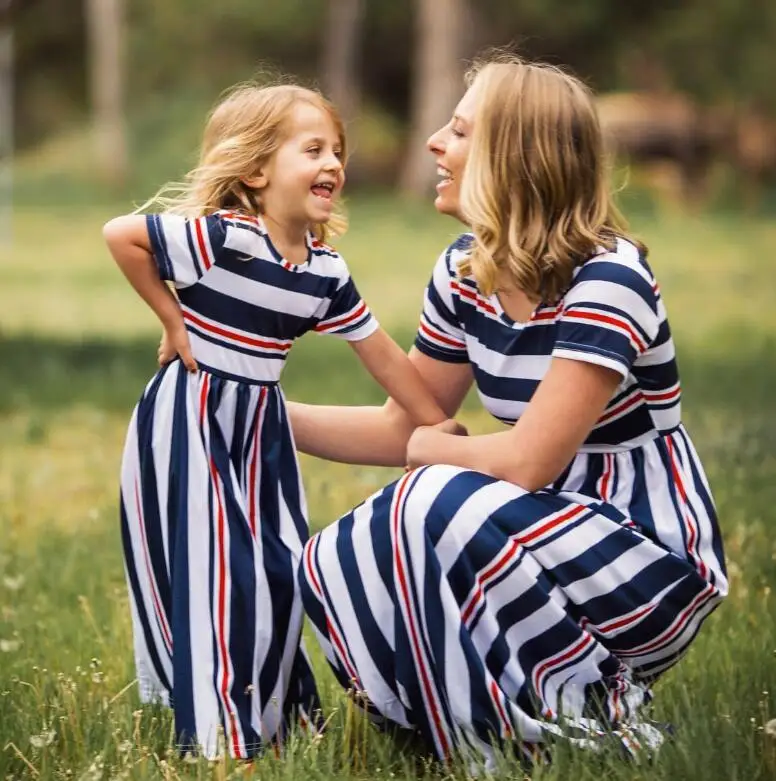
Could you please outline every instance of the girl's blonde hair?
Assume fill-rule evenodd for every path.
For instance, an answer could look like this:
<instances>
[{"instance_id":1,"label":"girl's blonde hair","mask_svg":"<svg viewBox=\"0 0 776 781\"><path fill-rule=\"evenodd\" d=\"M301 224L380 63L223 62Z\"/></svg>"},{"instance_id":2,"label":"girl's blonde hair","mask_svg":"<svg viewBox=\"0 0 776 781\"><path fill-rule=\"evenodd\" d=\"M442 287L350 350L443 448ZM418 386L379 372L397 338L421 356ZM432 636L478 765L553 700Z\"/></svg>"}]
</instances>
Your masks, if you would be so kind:
<instances>
[{"instance_id":1,"label":"girl's blonde hair","mask_svg":"<svg viewBox=\"0 0 776 781\"><path fill-rule=\"evenodd\" d=\"M550 65L528 63L513 55L500 54L488 60L476 62L467 74L467 84L476 90L476 105L471 145L461 187L461 209L475 236L474 247L459 269L461 274L474 276L480 289L489 296L504 275L531 298L550 303L556 302L571 284L574 269L601 248L613 249L617 235L625 235L626 224L612 200L599 122L590 91L577 79Z\"/></svg>"},{"instance_id":2,"label":"girl's blonde hair","mask_svg":"<svg viewBox=\"0 0 776 781\"><path fill-rule=\"evenodd\" d=\"M293 84L263 85L249 81L232 88L209 114L203 136L198 165L189 172L182 183L170 183L161 188L154 197L140 207L138 211L154 206L168 212L192 218L207 215L222 209L232 210L255 216L262 214L261 193L243 184L242 179L252 176L269 161L287 137L293 108L301 101L317 107L330 117L338 134L344 162L347 152L344 125L336 108L317 91ZM328 223L312 225L312 230L316 238L322 241L344 233L347 227L347 221L343 212L336 208Z\"/></svg>"}]
</instances>

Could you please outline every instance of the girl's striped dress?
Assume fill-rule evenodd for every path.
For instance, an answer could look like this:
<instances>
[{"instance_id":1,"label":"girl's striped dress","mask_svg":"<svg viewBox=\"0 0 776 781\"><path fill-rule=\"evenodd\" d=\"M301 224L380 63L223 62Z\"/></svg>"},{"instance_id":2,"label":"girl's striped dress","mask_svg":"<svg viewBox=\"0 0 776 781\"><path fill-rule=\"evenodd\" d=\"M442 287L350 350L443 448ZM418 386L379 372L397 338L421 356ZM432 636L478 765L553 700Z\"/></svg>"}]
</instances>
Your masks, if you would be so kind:
<instances>
[{"instance_id":1,"label":"girl's striped dress","mask_svg":"<svg viewBox=\"0 0 776 781\"><path fill-rule=\"evenodd\" d=\"M223 212L193 220L171 215L151 215L146 220L160 277L175 283L199 373L188 373L178 359L159 371L146 388L131 420L121 470L121 526L132 613L137 674L143 701L160 701L174 708L177 741L212 758L226 751L238 758L251 757L264 742L281 739L292 718L304 725L320 718L316 687L300 638L303 616L297 573L308 531L305 501L279 377L293 340L311 330L353 340L366 338L378 327L350 278L343 259L328 247L308 238L308 261L292 266L276 252L260 220Z\"/></svg>"},{"instance_id":2,"label":"girl's striped dress","mask_svg":"<svg viewBox=\"0 0 776 781\"><path fill-rule=\"evenodd\" d=\"M530 758L556 735L592 747L613 734L629 749L658 746L663 736L639 711L651 698L649 684L683 654L703 623L727 592L724 556L712 498L700 461L680 418L680 388L672 341L661 297L649 267L635 246L621 239L614 252L601 252L578 268L571 286L558 306L540 305L526 324L511 321L495 297L481 295L473 278L456 276L457 263L469 249L471 236L463 236L439 259L427 291L415 347L439 361L470 362L482 404L501 421L511 425L521 415L553 357L590 362L613 369L623 378L612 400L575 458L553 485L533 493L473 471L442 465L418 468L377 493L306 544L303 565L303 598L326 654L343 686L359 690L373 713L402 726L417 728L441 757L460 752L490 762L494 745L514 744Z\"/></svg>"}]
</instances>

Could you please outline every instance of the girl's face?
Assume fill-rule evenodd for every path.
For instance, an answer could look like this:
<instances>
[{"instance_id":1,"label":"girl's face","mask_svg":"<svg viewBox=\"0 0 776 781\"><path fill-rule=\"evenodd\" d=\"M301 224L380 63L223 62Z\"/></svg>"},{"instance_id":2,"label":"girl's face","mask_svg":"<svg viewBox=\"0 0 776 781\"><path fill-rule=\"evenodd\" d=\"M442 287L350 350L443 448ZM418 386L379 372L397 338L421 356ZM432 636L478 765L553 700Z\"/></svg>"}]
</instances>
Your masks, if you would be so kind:
<instances>
[{"instance_id":1,"label":"girl's face","mask_svg":"<svg viewBox=\"0 0 776 781\"><path fill-rule=\"evenodd\" d=\"M450 121L429 138L427 144L430 151L435 155L437 163L437 171L441 179L436 188L437 192L435 207L440 213L447 214L465 222L460 206L460 187L469 152L476 102L476 94L472 85L457 106Z\"/></svg>"},{"instance_id":2,"label":"girl's face","mask_svg":"<svg viewBox=\"0 0 776 781\"><path fill-rule=\"evenodd\" d=\"M324 111L310 103L300 102L293 108L288 136L273 156L257 175L244 181L250 186L258 189L265 217L290 229L306 230L313 224L327 223L331 216L334 204L344 184L341 141L332 118Z\"/></svg>"}]
</instances>

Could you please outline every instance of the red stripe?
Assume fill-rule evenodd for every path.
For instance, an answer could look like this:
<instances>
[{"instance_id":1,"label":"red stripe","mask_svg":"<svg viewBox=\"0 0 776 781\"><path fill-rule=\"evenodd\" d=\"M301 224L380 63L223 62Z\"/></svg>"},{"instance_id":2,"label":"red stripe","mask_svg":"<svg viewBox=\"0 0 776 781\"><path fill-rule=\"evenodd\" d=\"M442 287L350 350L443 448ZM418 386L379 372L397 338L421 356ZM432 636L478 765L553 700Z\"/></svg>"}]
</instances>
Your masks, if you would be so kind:
<instances>
[{"instance_id":1,"label":"red stripe","mask_svg":"<svg viewBox=\"0 0 776 781\"><path fill-rule=\"evenodd\" d=\"M534 687L537 694L542 698L542 685L541 680L547 671L562 664L566 661L570 659L584 651L587 645L594 641L591 635L585 634L574 646L559 656L547 661L534 671Z\"/></svg>"},{"instance_id":2,"label":"red stripe","mask_svg":"<svg viewBox=\"0 0 776 781\"><path fill-rule=\"evenodd\" d=\"M637 621L646 614L654 610L655 605L649 604L635 613L628 616L611 621L611 622L600 625L593 625L598 631L605 634L633 623Z\"/></svg>"},{"instance_id":3,"label":"red stripe","mask_svg":"<svg viewBox=\"0 0 776 781\"><path fill-rule=\"evenodd\" d=\"M460 285L457 281L453 280L451 283L451 288L458 291L461 296L474 302L476 306L492 314L496 314L495 308L477 293L465 286Z\"/></svg>"},{"instance_id":4,"label":"red stripe","mask_svg":"<svg viewBox=\"0 0 776 781\"><path fill-rule=\"evenodd\" d=\"M161 604L161 600L157 592L155 578L153 573L145 530L145 522L141 507L138 482L137 477L135 477L135 495L136 507L142 539L144 557L148 574L152 597L157 618L166 645L169 652L172 652L172 639Z\"/></svg>"},{"instance_id":5,"label":"red stripe","mask_svg":"<svg viewBox=\"0 0 776 781\"><path fill-rule=\"evenodd\" d=\"M252 534L256 539L256 492L258 489L256 477L257 475L257 465L259 457L259 453L261 422L261 413L266 394L266 387L261 387L257 401L256 418L254 425L254 442L252 459L249 470L250 478L249 521Z\"/></svg>"},{"instance_id":6,"label":"red stripe","mask_svg":"<svg viewBox=\"0 0 776 781\"><path fill-rule=\"evenodd\" d=\"M706 601L714 594L715 590L711 585L704 589L677 618L677 622L673 629L667 630L652 641L644 645L629 649L612 650L612 652L622 656L638 656L666 645L685 629L696 609L700 608L701 604Z\"/></svg>"},{"instance_id":7,"label":"red stripe","mask_svg":"<svg viewBox=\"0 0 776 781\"><path fill-rule=\"evenodd\" d=\"M609 486L611 479L611 453L605 453L604 458L605 466L604 471L600 479L600 486L599 495L604 501L608 501L609 498L608 493Z\"/></svg>"},{"instance_id":8,"label":"red stripe","mask_svg":"<svg viewBox=\"0 0 776 781\"><path fill-rule=\"evenodd\" d=\"M678 387L673 390L661 393L652 393L648 391L644 391L647 401L650 402L670 399L679 396L682 388Z\"/></svg>"},{"instance_id":9,"label":"red stripe","mask_svg":"<svg viewBox=\"0 0 776 781\"><path fill-rule=\"evenodd\" d=\"M436 729L443 756L447 757L449 753L447 740L442 729L440 716L434 699L430 681L421 655L421 651L410 601L410 596L400 552L401 546L399 538L399 509L411 475L407 475L400 482L394 506L393 523L394 541L394 550L397 573L402 594L407 610L410 627L411 638L421 675L422 682L431 712L433 725Z\"/></svg>"},{"instance_id":10,"label":"red stripe","mask_svg":"<svg viewBox=\"0 0 776 781\"><path fill-rule=\"evenodd\" d=\"M492 698L497 708L500 717L505 727L505 734L508 738L512 737L512 730L501 704L499 695L500 693L495 681L491 681L491 692Z\"/></svg>"},{"instance_id":11,"label":"red stripe","mask_svg":"<svg viewBox=\"0 0 776 781\"><path fill-rule=\"evenodd\" d=\"M550 521L544 524L536 530L525 536L518 535L516 538L521 544L525 544L531 542L557 526L577 515L584 513L588 508L578 505L570 510Z\"/></svg>"},{"instance_id":12,"label":"red stripe","mask_svg":"<svg viewBox=\"0 0 776 781\"><path fill-rule=\"evenodd\" d=\"M461 617L462 623L467 623L475 606L482 595L482 588L486 581L492 578L496 573L507 565L512 558L515 552L521 547L517 540L512 540L508 548L495 564L494 564L480 576L477 577L477 588L465 610Z\"/></svg>"},{"instance_id":13,"label":"red stripe","mask_svg":"<svg viewBox=\"0 0 776 781\"><path fill-rule=\"evenodd\" d=\"M335 645L352 681L361 689L361 683L354 666L351 662L346 648L327 614L326 619L326 626L327 632ZM314 588L320 601L323 602L324 598L323 592L312 565L312 547L320 542L317 537L307 543L305 551L305 566Z\"/></svg>"},{"instance_id":14,"label":"red stripe","mask_svg":"<svg viewBox=\"0 0 776 781\"><path fill-rule=\"evenodd\" d=\"M209 387L209 376L206 374L202 374L203 379L200 394L200 399L199 422L201 428L204 424L206 408L206 403Z\"/></svg>"},{"instance_id":15,"label":"red stripe","mask_svg":"<svg viewBox=\"0 0 776 781\"><path fill-rule=\"evenodd\" d=\"M344 316L339 319L324 323L320 323L316 325L314 330L319 331L328 330L342 326L361 316L366 309L366 304L362 300L356 311L349 315Z\"/></svg>"},{"instance_id":16,"label":"red stripe","mask_svg":"<svg viewBox=\"0 0 776 781\"><path fill-rule=\"evenodd\" d=\"M221 692L223 704L229 718L232 746L235 758L242 758L241 750L238 737L236 720L231 703L229 692L229 659L226 641L226 579L225 534L225 520L218 475L212 454L210 460L210 468L217 505L216 539L219 567L217 602L217 614L218 644L221 657L222 672L221 685Z\"/></svg>"},{"instance_id":17,"label":"red stripe","mask_svg":"<svg viewBox=\"0 0 776 781\"><path fill-rule=\"evenodd\" d=\"M202 260L206 270L213 266L209 256L202 229L202 220L205 218L198 218L193 221L198 244Z\"/></svg>"},{"instance_id":18,"label":"red stripe","mask_svg":"<svg viewBox=\"0 0 776 781\"><path fill-rule=\"evenodd\" d=\"M546 320L555 320L559 313L558 309L553 308L534 313L531 317L529 322L534 322Z\"/></svg>"},{"instance_id":19,"label":"red stripe","mask_svg":"<svg viewBox=\"0 0 776 781\"><path fill-rule=\"evenodd\" d=\"M420 329L434 339L454 347L464 347L465 343L451 338L435 330L428 328L421 320L420 325Z\"/></svg>"},{"instance_id":20,"label":"red stripe","mask_svg":"<svg viewBox=\"0 0 776 781\"><path fill-rule=\"evenodd\" d=\"M210 324L186 310L182 310L184 319L189 321L209 332L252 346L276 350L283 352L290 350L292 342L270 342L242 335L228 330L220 326Z\"/></svg>"},{"instance_id":21,"label":"red stripe","mask_svg":"<svg viewBox=\"0 0 776 781\"><path fill-rule=\"evenodd\" d=\"M682 478L677 465L672 442L670 438L666 438L666 442L672 469L674 480L679 492L682 502L682 513L685 524L688 529L688 537L687 550L692 559L696 559L699 573L706 581L709 572L703 560L698 558L696 545L698 537L698 531L695 521L687 507L688 501Z\"/></svg>"},{"instance_id":22,"label":"red stripe","mask_svg":"<svg viewBox=\"0 0 776 781\"><path fill-rule=\"evenodd\" d=\"M318 581L311 563L312 549L313 545L317 543L317 537L315 541L310 540L306 546L305 561L308 573L319 598L322 599L323 595L321 587Z\"/></svg>"},{"instance_id":23,"label":"red stripe","mask_svg":"<svg viewBox=\"0 0 776 781\"><path fill-rule=\"evenodd\" d=\"M607 323L627 331L631 339L640 351L643 352L647 346L629 323L625 320L610 315L606 315L596 312L586 312L571 310L566 312L565 317L582 320L587 319Z\"/></svg>"},{"instance_id":24,"label":"red stripe","mask_svg":"<svg viewBox=\"0 0 776 781\"><path fill-rule=\"evenodd\" d=\"M599 419L595 425L598 426L632 407L635 407L643 401L643 397L640 390L636 389L634 393L614 407L605 412Z\"/></svg>"}]
</instances>

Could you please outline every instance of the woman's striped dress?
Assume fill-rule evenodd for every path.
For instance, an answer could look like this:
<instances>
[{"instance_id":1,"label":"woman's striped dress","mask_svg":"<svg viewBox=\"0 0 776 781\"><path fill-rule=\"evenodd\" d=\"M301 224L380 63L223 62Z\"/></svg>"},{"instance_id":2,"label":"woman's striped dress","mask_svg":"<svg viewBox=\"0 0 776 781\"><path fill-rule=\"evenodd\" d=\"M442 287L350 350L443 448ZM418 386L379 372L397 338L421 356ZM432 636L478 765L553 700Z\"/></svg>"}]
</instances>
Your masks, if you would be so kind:
<instances>
[{"instance_id":1,"label":"woman's striped dress","mask_svg":"<svg viewBox=\"0 0 776 781\"><path fill-rule=\"evenodd\" d=\"M310 237L307 263L292 266L275 251L261 222L225 212L194 220L168 215L148 216L147 225L161 277L175 283L199 372L191 375L178 360L160 370L148 385L133 414L124 453L121 476L121 525L131 602L137 671L142 701L160 701L174 707L176 735L182 747L197 748L210 758L227 751L234 757L251 757L264 742L281 739L292 718L304 724L320 717L315 683L300 640L303 613L296 576L308 531L305 501L279 377L294 339L311 330L357 341L371 334L378 325L358 295L342 258Z\"/></svg>"},{"instance_id":2,"label":"woman's striped dress","mask_svg":"<svg viewBox=\"0 0 776 781\"><path fill-rule=\"evenodd\" d=\"M439 361L471 362L480 399L493 415L510 425L521 415L554 356L595 363L618 371L623 382L580 451L554 485L533 493L475 472L441 464L413 470L307 542L303 565L303 600L341 685L362 691L372 712L403 726L418 728L441 757L458 752L488 760L494 744L514 743L529 756L555 735L584 745L600 745L599 737L615 733L629 749L658 746L662 735L638 711L651 699L649 684L684 653L703 621L727 593L724 557L711 494L698 457L680 419L680 391L674 349L658 288L647 264L634 245L620 240L615 252L597 254L580 268L559 306L539 306L527 324L514 323L502 310L496 296L483 297L472 278L458 278L454 270L472 240L464 235L441 256L428 287L416 347Z\"/></svg>"}]
</instances>

